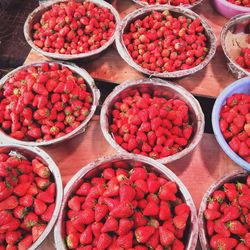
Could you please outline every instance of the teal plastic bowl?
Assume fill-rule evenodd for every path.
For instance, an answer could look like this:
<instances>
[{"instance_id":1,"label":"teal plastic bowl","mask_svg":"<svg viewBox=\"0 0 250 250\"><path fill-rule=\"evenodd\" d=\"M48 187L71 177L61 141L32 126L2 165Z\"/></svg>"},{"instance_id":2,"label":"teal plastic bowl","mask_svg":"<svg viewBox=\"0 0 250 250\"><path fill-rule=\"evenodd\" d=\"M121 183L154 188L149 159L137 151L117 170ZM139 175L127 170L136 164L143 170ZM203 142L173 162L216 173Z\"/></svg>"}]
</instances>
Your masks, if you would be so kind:
<instances>
[{"instance_id":1,"label":"teal plastic bowl","mask_svg":"<svg viewBox=\"0 0 250 250\"><path fill-rule=\"evenodd\" d=\"M228 144L224 138L220 129L219 123L221 106L222 107L225 103L227 98L235 93L245 93L250 95L250 77L246 77L236 81L231 84L221 92L216 101L213 108L212 115L212 125L215 136L217 141L225 153L237 164L247 170L250 171L250 164L233 151Z\"/></svg>"}]
</instances>

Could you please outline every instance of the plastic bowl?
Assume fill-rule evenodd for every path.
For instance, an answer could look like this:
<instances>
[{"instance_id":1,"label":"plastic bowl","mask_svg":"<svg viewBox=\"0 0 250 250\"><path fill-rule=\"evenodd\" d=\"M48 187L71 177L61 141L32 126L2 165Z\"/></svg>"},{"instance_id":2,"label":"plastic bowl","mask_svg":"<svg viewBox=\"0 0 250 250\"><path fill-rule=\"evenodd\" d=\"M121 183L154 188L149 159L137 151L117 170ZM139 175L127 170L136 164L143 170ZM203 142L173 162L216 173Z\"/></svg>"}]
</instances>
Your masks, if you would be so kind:
<instances>
[{"instance_id":1,"label":"plastic bowl","mask_svg":"<svg viewBox=\"0 0 250 250\"><path fill-rule=\"evenodd\" d=\"M227 18L231 18L237 15L246 13L250 13L250 9L249 7L239 6L235 4L228 2L230 1L224 0L214 0L214 5L217 11L222 15Z\"/></svg>"},{"instance_id":2,"label":"plastic bowl","mask_svg":"<svg viewBox=\"0 0 250 250\"><path fill-rule=\"evenodd\" d=\"M0 131L0 143L2 142L6 142L18 144L22 144L28 146L46 146L59 143L72 138L77 135L82 133L86 130L87 126L94 114L99 102L100 95L100 91L96 88L95 83L93 79L88 73L88 72L72 63L68 63L57 61L48 61L49 65L50 64L56 63L62 66L68 67L71 70L82 77L85 81L91 93L93 98L93 102L88 115L84 121L79 126L69 133L61 137L46 141L36 142L32 141L28 141L18 140L9 136L1 130ZM38 66L42 64L44 62L36 62L34 63L33 63L21 66L10 72L1 79L0 80L0 88L4 85L6 81L10 78L18 71L22 69L25 69L32 66Z\"/></svg>"},{"instance_id":3,"label":"plastic bowl","mask_svg":"<svg viewBox=\"0 0 250 250\"><path fill-rule=\"evenodd\" d=\"M223 185L224 183L229 182L238 182L236 181L244 178L248 175L246 171L242 170L238 170L233 172L232 172L224 176L218 180L213 184L212 184L206 192L202 199L200 206L198 217L199 233L199 237L202 248L202 250L205 250L210 249L207 233L206 227L206 223L204 217L204 212L206 208L207 202L209 198L215 190L216 190L220 189Z\"/></svg>"},{"instance_id":4,"label":"plastic bowl","mask_svg":"<svg viewBox=\"0 0 250 250\"><path fill-rule=\"evenodd\" d=\"M97 57L100 53L107 49L114 41L116 34L118 30L120 19L119 15L115 8L110 4L104 1L100 0L88 0L101 7L104 7L109 9L114 16L115 18L116 24L116 28L114 33L104 45L95 50L84 53L68 55L63 54L46 52L41 49L34 44L33 42L31 32L32 34L32 28L35 23L39 21L43 13L49 9L53 4L63 2L67 2L67 0L54 0L50 1L45 1L31 13L29 15L25 22L24 27L24 35L26 40L31 47L33 49L37 52L47 57L56 59L61 60L70 60L85 59L89 59ZM79 1L83 2L86 0L81 0Z\"/></svg>"},{"instance_id":5,"label":"plastic bowl","mask_svg":"<svg viewBox=\"0 0 250 250\"><path fill-rule=\"evenodd\" d=\"M139 9L127 15L122 21L119 27L119 31L116 37L116 46L118 51L120 55L123 59L125 61L132 67L138 71L144 74L157 77L164 78L176 78L186 76L194 73L201 70L208 64L215 54L216 50L216 37L213 31L209 25L205 22L203 18L202 18L194 12L189 9L179 7L175 7L167 5L158 5L154 6L150 6ZM183 15L192 19L199 18L205 30L205 34L208 39L208 48L209 50L204 60L198 65L190 69L184 70L180 70L172 72L163 72L161 73L154 71L149 70L144 68L135 62L130 55L124 43L123 38L124 33L132 22L139 18L143 18L149 14L153 11L163 11L168 10L177 16L179 15Z\"/></svg>"},{"instance_id":6,"label":"plastic bowl","mask_svg":"<svg viewBox=\"0 0 250 250\"><path fill-rule=\"evenodd\" d=\"M50 221L45 229L38 239L33 243L29 250L34 250L38 248L46 238L52 229L58 217L61 206L63 195L63 189L61 177L59 170L54 162L49 155L39 148L35 147L29 147L20 145L10 144L0 144L0 153L5 153L9 154L28 159L32 159L36 157L38 157L44 164L48 166L52 174L53 174L54 180L56 184L56 195L55 208Z\"/></svg>"},{"instance_id":7,"label":"plastic bowl","mask_svg":"<svg viewBox=\"0 0 250 250\"><path fill-rule=\"evenodd\" d=\"M65 220L64 220L66 212L67 202L68 200L75 191L84 181L84 179L88 179L97 175L107 166L107 163L114 163L120 161L127 162L128 164L136 162L140 162L144 163L147 168L172 181L175 181L181 193L182 197L186 204L190 206L191 211L191 215L188 222L188 232L185 237L186 237L185 243L186 243L185 250L191 250L195 249L197 243L198 233L198 229L196 209L194 203L190 194L187 189L181 181L173 172L163 165L147 157L135 155L127 154L123 155L109 156L100 158L93 162L85 166L73 176L71 180L67 184L64 190L64 195L59 217L55 227L54 234L55 243L58 250L62 250L67 249L65 242Z\"/></svg>"},{"instance_id":8,"label":"plastic bowl","mask_svg":"<svg viewBox=\"0 0 250 250\"><path fill-rule=\"evenodd\" d=\"M142 79L134 81L128 81L116 87L109 95L106 99L102 106L100 118L102 133L103 131L104 136L111 146L121 153L129 153L118 144L117 144L112 135L109 128L110 122L110 116L114 103L125 96L129 93L137 89L140 91L140 89L146 89L150 92L154 90L158 90L160 94L166 93L164 94L168 96L168 98L177 98L182 100L186 102L189 107L191 119L193 123L193 134L190 140L188 145L181 151L173 155L166 157L157 159L157 161L163 164L169 163L179 159L183 157L189 153L197 146L201 139L203 135L205 122L203 113L199 103L187 90L180 86L176 84L159 79L150 78L152 79Z\"/></svg>"},{"instance_id":9,"label":"plastic bowl","mask_svg":"<svg viewBox=\"0 0 250 250\"><path fill-rule=\"evenodd\" d=\"M192 8L199 4L203 2L203 0L198 0L192 4L184 4L178 5L178 6L186 8ZM134 0L132 1L139 5L145 7L143 6L148 6L161 5L159 4L149 4L146 2L139 0ZM175 6L173 5L172 5L170 6Z\"/></svg>"},{"instance_id":10,"label":"plastic bowl","mask_svg":"<svg viewBox=\"0 0 250 250\"><path fill-rule=\"evenodd\" d=\"M215 136L217 141L225 153L237 164L247 170L250 171L250 164L244 160L232 150L224 138L221 132L219 124L220 114L221 107L225 104L227 97L228 97L235 93L245 93L249 95L250 95L250 77L246 77L241 79L234 82L222 91L216 100L216 101L213 108L212 115L212 125Z\"/></svg>"},{"instance_id":11,"label":"plastic bowl","mask_svg":"<svg viewBox=\"0 0 250 250\"><path fill-rule=\"evenodd\" d=\"M250 76L250 72L243 68L235 62L235 61L240 54L241 48L246 46L250 47L250 44L247 44L246 39L247 41L247 36L249 36L249 31L246 29L250 29L250 13L247 14L244 14L233 17L230 21L225 24L221 32L221 44L225 55L228 61L228 66L229 68L236 78L241 78L246 76ZM249 7L249 12L250 12L250 8Z\"/></svg>"}]
</instances>

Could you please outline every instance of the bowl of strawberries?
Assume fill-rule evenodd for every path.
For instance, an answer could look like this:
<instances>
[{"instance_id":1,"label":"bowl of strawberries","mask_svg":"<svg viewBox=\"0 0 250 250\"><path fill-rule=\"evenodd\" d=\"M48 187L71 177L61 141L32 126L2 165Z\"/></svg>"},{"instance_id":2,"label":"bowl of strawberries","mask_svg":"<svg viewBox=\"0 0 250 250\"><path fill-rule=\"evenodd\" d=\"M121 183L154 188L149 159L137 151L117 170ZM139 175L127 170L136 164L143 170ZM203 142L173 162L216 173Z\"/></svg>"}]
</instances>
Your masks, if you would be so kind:
<instances>
[{"instance_id":1,"label":"bowl of strawberries","mask_svg":"<svg viewBox=\"0 0 250 250\"><path fill-rule=\"evenodd\" d=\"M204 0L170 0L172 1L166 0L132 0L136 3L142 6L155 5L167 5L178 6L188 8L192 8L201 3Z\"/></svg>"},{"instance_id":2,"label":"bowl of strawberries","mask_svg":"<svg viewBox=\"0 0 250 250\"><path fill-rule=\"evenodd\" d=\"M155 76L162 78L173 78L186 76L201 70L207 65L214 55L216 50L216 38L214 33L208 24L204 20L191 10L183 8L166 5L160 5L156 6L150 6L139 9L127 15L122 21L119 28L119 33L116 37L116 46L121 57L132 67L138 71L148 75Z\"/></svg>"},{"instance_id":3,"label":"bowl of strawberries","mask_svg":"<svg viewBox=\"0 0 250 250\"><path fill-rule=\"evenodd\" d=\"M24 31L25 39L32 48L39 53L47 57L62 60L71 60L93 58L108 48L114 41L119 21L119 15L115 8L110 4L104 1L99 0L81 1L75 1L57 0L55 1L46 1L34 10L28 17L24 25Z\"/></svg>"},{"instance_id":4,"label":"bowl of strawberries","mask_svg":"<svg viewBox=\"0 0 250 250\"><path fill-rule=\"evenodd\" d=\"M228 66L229 68L236 78L241 78L245 76L250 76L250 18L250 12L245 14L239 15L234 17L228 22L224 25L221 34L221 42L224 53L228 61Z\"/></svg>"},{"instance_id":5,"label":"bowl of strawberries","mask_svg":"<svg viewBox=\"0 0 250 250\"><path fill-rule=\"evenodd\" d=\"M19 67L6 75L0 80L0 131L1 137L0 142L4 142L8 141L19 144L23 144L33 146L43 146L61 142L65 140L73 137L80 133L84 132L97 107L100 95L99 91L95 86L94 81L86 71L73 64L52 61L48 62L39 62Z\"/></svg>"},{"instance_id":6,"label":"bowl of strawberries","mask_svg":"<svg viewBox=\"0 0 250 250\"><path fill-rule=\"evenodd\" d=\"M133 81L128 81L116 87L106 99L102 106L100 119L102 131L106 139L118 152L127 153L139 154L153 158L164 164L180 159L190 153L198 144L202 137L204 129L204 115L198 101L189 92L179 85L159 79L145 79L147 78Z\"/></svg>"},{"instance_id":7,"label":"bowl of strawberries","mask_svg":"<svg viewBox=\"0 0 250 250\"><path fill-rule=\"evenodd\" d=\"M213 108L212 115L212 124L215 136L219 144L225 153L236 163L247 170L250 170L250 102L250 77L246 77L241 79L234 82L222 91L216 100Z\"/></svg>"},{"instance_id":8,"label":"bowl of strawberries","mask_svg":"<svg viewBox=\"0 0 250 250\"><path fill-rule=\"evenodd\" d=\"M98 159L82 168L79 172L74 175L65 188L61 212L54 231L55 241L57 249L72 249L83 248L90 249L94 248L99 249L146 249L150 248L155 249L163 249L167 247L178 250L186 249L190 250L195 248L197 243L198 231L196 209L192 199L188 191L178 177L169 169L157 162L147 157L126 154L126 155L109 156Z\"/></svg>"},{"instance_id":9,"label":"bowl of strawberries","mask_svg":"<svg viewBox=\"0 0 250 250\"><path fill-rule=\"evenodd\" d=\"M203 250L212 249L250 249L250 216L249 212L250 206L250 174L243 170L237 170L224 176L210 186L203 198L200 207L198 219L199 221L199 235L201 244Z\"/></svg>"},{"instance_id":10,"label":"bowl of strawberries","mask_svg":"<svg viewBox=\"0 0 250 250\"><path fill-rule=\"evenodd\" d=\"M63 194L62 182L60 173L54 161L42 150L36 147L30 147L12 144L1 144L0 147L0 234L1 249L28 249L33 250L38 248L49 234L53 227L57 219L60 210Z\"/></svg>"}]
</instances>

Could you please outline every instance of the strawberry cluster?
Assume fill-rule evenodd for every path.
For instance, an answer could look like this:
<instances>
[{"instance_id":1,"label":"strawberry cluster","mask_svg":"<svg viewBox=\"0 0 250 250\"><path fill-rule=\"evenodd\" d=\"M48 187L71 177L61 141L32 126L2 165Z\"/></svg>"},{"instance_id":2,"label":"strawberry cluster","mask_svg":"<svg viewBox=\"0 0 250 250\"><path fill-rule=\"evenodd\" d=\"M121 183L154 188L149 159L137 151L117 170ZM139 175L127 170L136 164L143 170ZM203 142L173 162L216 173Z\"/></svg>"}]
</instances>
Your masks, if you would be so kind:
<instances>
[{"instance_id":1,"label":"strawberry cluster","mask_svg":"<svg viewBox=\"0 0 250 250\"><path fill-rule=\"evenodd\" d=\"M239 65L243 68L250 72L250 48L241 48L241 51L239 56L237 57L236 62ZM250 35L249 37L249 45L250 43Z\"/></svg>"},{"instance_id":2,"label":"strawberry cluster","mask_svg":"<svg viewBox=\"0 0 250 250\"><path fill-rule=\"evenodd\" d=\"M51 8L43 14L39 22L35 23L33 26L32 36L34 44L45 52L65 54L77 54L95 50L104 45L110 38L113 34L116 26L114 16L108 8L101 7L89 1L78 2L73 0L59 3L53 4Z\"/></svg>"},{"instance_id":3,"label":"strawberry cluster","mask_svg":"<svg viewBox=\"0 0 250 250\"><path fill-rule=\"evenodd\" d=\"M84 181L68 201L65 222L66 244L69 249L97 249L102 250L106 249L113 250L119 249L138 250L151 249L162 250L168 247L174 250L180 250L184 249L185 240L184 235L187 229L188 220L190 213L190 209L188 205L184 203L176 183L159 176L155 173L146 169L142 163L135 162L129 172L131 166L125 161L120 161L112 164L106 164L100 168L104 169L99 175Z\"/></svg>"},{"instance_id":4,"label":"strawberry cluster","mask_svg":"<svg viewBox=\"0 0 250 250\"><path fill-rule=\"evenodd\" d=\"M176 6L183 5L189 5L194 3L198 0L142 0L140 1L146 3L150 5L159 4L168 4Z\"/></svg>"},{"instance_id":5,"label":"strawberry cluster","mask_svg":"<svg viewBox=\"0 0 250 250\"><path fill-rule=\"evenodd\" d=\"M233 151L235 152L245 160L250 163L250 96L243 93L233 94L232 96L228 97L220 112L220 128L223 135L226 140Z\"/></svg>"},{"instance_id":6,"label":"strawberry cluster","mask_svg":"<svg viewBox=\"0 0 250 250\"><path fill-rule=\"evenodd\" d=\"M38 158L31 159L29 160L17 155L5 154L1 153L0 156L0 250L11 249L11 250L22 249L28 249L39 237L43 232L49 222L54 211L55 203L55 198L56 188L54 180L48 167L41 162Z\"/></svg>"},{"instance_id":7,"label":"strawberry cluster","mask_svg":"<svg viewBox=\"0 0 250 250\"><path fill-rule=\"evenodd\" d=\"M250 179L250 175L245 178L236 182L229 182L224 184L221 188L213 192L207 203L207 207L204 212L204 216L206 221L206 229L208 237L210 241L210 245L211 249L229 250L233 249L238 250L246 250L250 249Z\"/></svg>"},{"instance_id":8,"label":"strawberry cluster","mask_svg":"<svg viewBox=\"0 0 250 250\"><path fill-rule=\"evenodd\" d=\"M239 6L250 7L250 1L248 0L226 0L229 1L231 3Z\"/></svg>"},{"instance_id":9,"label":"strawberry cluster","mask_svg":"<svg viewBox=\"0 0 250 250\"><path fill-rule=\"evenodd\" d=\"M0 128L7 134L16 139L32 141L45 141L60 137L72 131L80 125L85 119L89 113L92 102L92 95L88 89L84 79L66 67L55 63L42 63L41 66L30 66L24 69L19 70L11 77L7 80L0 91Z\"/></svg>"},{"instance_id":10,"label":"strawberry cluster","mask_svg":"<svg viewBox=\"0 0 250 250\"><path fill-rule=\"evenodd\" d=\"M206 42L207 42L207 38L204 32L204 28L198 18L192 19L181 15L177 17L173 15L167 10L162 12L158 11L153 11L142 19L137 19L130 24L128 31L123 34L123 41L129 54L136 63L147 70L159 72L170 72L189 69L195 67L203 61L206 55L208 50Z\"/></svg>"},{"instance_id":11,"label":"strawberry cluster","mask_svg":"<svg viewBox=\"0 0 250 250\"><path fill-rule=\"evenodd\" d=\"M187 104L183 101L179 99L172 99L161 97L163 93L159 93L159 91L145 92L138 90L131 92L131 95L125 97L115 102L112 111L110 121L110 130L116 142L123 148L128 151L136 154L140 154L151 157L156 159L166 157L177 153L187 146L193 131L191 124L192 123Z\"/></svg>"}]
</instances>

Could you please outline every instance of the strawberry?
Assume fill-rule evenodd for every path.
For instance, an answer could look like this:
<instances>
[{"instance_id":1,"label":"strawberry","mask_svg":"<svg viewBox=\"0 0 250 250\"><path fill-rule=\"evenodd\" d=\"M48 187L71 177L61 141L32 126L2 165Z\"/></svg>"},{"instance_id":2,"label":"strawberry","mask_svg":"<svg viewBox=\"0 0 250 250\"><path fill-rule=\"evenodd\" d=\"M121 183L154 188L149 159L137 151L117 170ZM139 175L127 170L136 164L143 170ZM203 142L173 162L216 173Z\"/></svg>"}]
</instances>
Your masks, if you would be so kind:
<instances>
[{"instance_id":1,"label":"strawberry","mask_svg":"<svg viewBox=\"0 0 250 250\"><path fill-rule=\"evenodd\" d=\"M211 236L214 234L214 221L208 220L206 223L206 227L208 235Z\"/></svg>"},{"instance_id":2,"label":"strawberry","mask_svg":"<svg viewBox=\"0 0 250 250\"><path fill-rule=\"evenodd\" d=\"M148 178L147 180L147 184L148 190L150 193L154 193L158 192L159 188L160 188L160 184L157 179L152 179Z\"/></svg>"},{"instance_id":3,"label":"strawberry","mask_svg":"<svg viewBox=\"0 0 250 250\"><path fill-rule=\"evenodd\" d=\"M49 203L50 204L54 202L54 196L50 194L49 193L47 190L44 192L42 191L38 193L38 194L36 198L41 200L42 201L46 203Z\"/></svg>"},{"instance_id":4,"label":"strawberry","mask_svg":"<svg viewBox=\"0 0 250 250\"><path fill-rule=\"evenodd\" d=\"M166 247L169 246L174 242L175 238L174 234L170 231L166 229L163 227L159 227L159 233L161 246L162 245Z\"/></svg>"},{"instance_id":5,"label":"strawberry","mask_svg":"<svg viewBox=\"0 0 250 250\"><path fill-rule=\"evenodd\" d=\"M130 172L130 177L129 177L132 182L133 180L133 182L140 179L145 180L147 179L147 174L148 174L146 170L147 169L141 168L137 167L139 168L133 168Z\"/></svg>"},{"instance_id":6,"label":"strawberry","mask_svg":"<svg viewBox=\"0 0 250 250\"><path fill-rule=\"evenodd\" d=\"M112 232L113 231L117 231L119 226L118 225L118 221L114 218L110 216L110 217L107 218L101 230L102 233Z\"/></svg>"},{"instance_id":7,"label":"strawberry","mask_svg":"<svg viewBox=\"0 0 250 250\"><path fill-rule=\"evenodd\" d=\"M102 174L104 179L109 180L113 178L114 176L115 178L115 170L111 168L106 168L104 169Z\"/></svg>"},{"instance_id":8,"label":"strawberry","mask_svg":"<svg viewBox=\"0 0 250 250\"><path fill-rule=\"evenodd\" d=\"M46 193L54 197L55 197L56 189L56 184L55 183L51 183L47 189L46 188Z\"/></svg>"},{"instance_id":9,"label":"strawberry","mask_svg":"<svg viewBox=\"0 0 250 250\"><path fill-rule=\"evenodd\" d=\"M115 218L127 218L133 215L133 207L131 203L126 202L122 202L110 212L110 215L114 217Z\"/></svg>"},{"instance_id":10,"label":"strawberry","mask_svg":"<svg viewBox=\"0 0 250 250\"><path fill-rule=\"evenodd\" d=\"M146 206L143 211L143 215L148 216L157 216L159 212L159 207L156 203L152 202L149 202Z\"/></svg>"},{"instance_id":11,"label":"strawberry","mask_svg":"<svg viewBox=\"0 0 250 250\"><path fill-rule=\"evenodd\" d=\"M27 194L23 196L19 199L19 203L21 206L28 207L29 207L33 205L33 200L34 202L33 196L29 194Z\"/></svg>"},{"instance_id":12,"label":"strawberry","mask_svg":"<svg viewBox=\"0 0 250 250\"><path fill-rule=\"evenodd\" d=\"M47 222L49 222L51 218L54 211L55 206L54 202L53 204L50 204L45 212L41 215L41 219Z\"/></svg>"},{"instance_id":13,"label":"strawberry","mask_svg":"<svg viewBox=\"0 0 250 250\"><path fill-rule=\"evenodd\" d=\"M231 234L229 230L228 229L228 225L220 220L220 219L216 220L214 222L214 231L224 237L230 237L230 233Z\"/></svg>"},{"instance_id":14,"label":"strawberry","mask_svg":"<svg viewBox=\"0 0 250 250\"><path fill-rule=\"evenodd\" d=\"M159 243L159 230L155 230L154 234L151 236L147 242L147 244L150 248L155 249Z\"/></svg>"},{"instance_id":15,"label":"strawberry","mask_svg":"<svg viewBox=\"0 0 250 250\"><path fill-rule=\"evenodd\" d=\"M111 211L115 208L120 204L119 200L117 199L108 198L104 197L104 201L107 205L110 211Z\"/></svg>"},{"instance_id":16,"label":"strawberry","mask_svg":"<svg viewBox=\"0 0 250 250\"><path fill-rule=\"evenodd\" d=\"M120 235L117 239L117 241L118 245L124 249L128 249L132 247L133 241L133 232L131 231L127 233L128 234Z\"/></svg>"},{"instance_id":17,"label":"strawberry","mask_svg":"<svg viewBox=\"0 0 250 250\"><path fill-rule=\"evenodd\" d=\"M116 177L113 177L112 179L108 181L107 185L107 189L104 191L103 196L106 197L113 197L118 196L119 192L119 183Z\"/></svg>"},{"instance_id":18,"label":"strawberry","mask_svg":"<svg viewBox=\"0 0 250 250\"><path fill-rule=\"evenodd\" d=\"M161 200L170 201L175 201L176 199L175 193L177 193L172 191L174 190L171 190L171 188L168 183L165 183L162 187L161 185L158 195Z\"/></svg>"},{"instance_id":19,"label":"strawberry","mask_svg":"<svg viewBox=\"0 0 250 250\"><path fill-rule=\"evenodd\" d=\"M118 231L117 231L120 236L122 235L126 235L132 228L134 225L134 221L130 219L125 218L121 218L119 221L119 226Z\"/></svg>"},{"instance_id":20,"label":"strawberry","mask_svg":"<svg viewBox=\"0 0 250 250\"><path fill-rule=\"evenodd\" d=\"M136 229L138 227L144 226L146 225L148 221L146 217L144 216L143 215L139 210L137 213L136 211L133 215L133 218Z\"/></svg>"},{"instance_id":21,"label":"strawberry","mask_svg":"<svg viewBox=\"0 0 250 250\"><path fill-rule=\"evenodd\" d=\"M84 231L80 236L80 243L83 245L87 245L92 243L93 237L91 227L91 225L88 225Z\"/></svg>"},{"instance_id":22,"label":"strawberry","mask_svg":"<svg viewBox=\"0 0 250 250\"><path fill-rule=\"evenodd\" d=\"M95 222L91 225L92 233L94 234L95 238L99 239L97 238L99 238L101 234L101 230L103 226L104 225L100 222Z\"/></svg>"},{"instance_id":23,"label":"strawberry","mask_svg":"<svg viewBox=\"0 0 250 250\"><path fill-rule=\"evenodd\" d=\"M91 188L91 185L89 183L85 182L77 189L76 193L77 195L86 196L89 192Z\"/></svg>"},{"instance_id":24,"label":"strawberry","mask_svg":"<svg viewBox=\"0 0 250 250\"><path fill-rule=\"evenodd\" d=\"M11 222L12 218L13 218L12 215L5 210L1 211L0 212L0 225L3 225L8 223Z\"/></svg>"},{"instance_id":25,"label":"strawberry","mask_svg":"<svg viewBox=\"0 0 250 250\"><path fill-rule=\"evenodd\" d=\"M20 221L17 219L13 218L11 221L0 226L0 234L4 234L3 233L17 230L20 226Z\"/></svg>"},{"instance_id":26,"label":"strawberry","mask_svg":"<svg viewBox=\"0 0 250 250\"><path fill-rule=\"evenodd\" d=\"M178 215L173 218L173 222L176 228L179 229L184 229L186 227L186 223L188 218L188 214L180 214L182 215Z\"/></svg>"},{"instance_id":27,"label":"strawberry","mask_svg":"<svg viewBox=\"0 0 250 250\"><path fill-rule=\"evenodd\" d=\"M42 201L38 199L35 199L34 202L34 210L37 215L40 215L44 213L47 209L47 205Z\"/></svg>"},{"instance_id":28,"label":"strawberry","mask_svg":"<svg viewBox=\"0 0 250 250\"><path fill-rule=\"evenodd\" d=\"M244 242L246 246L250 248L250 233L249 232L245 234L244 238Z\"/></svg>"},{"instance_id":29,"label":"strawberry","mask_svg":"<svg viewBox=\"0 0 250 250\"><path fill-rule=\"evenodd\" d=\"M228 221L227 226L231 233L242 236L243 234L244 236L247 232L247 231L246 227L237 220L234 220L229 222Z\"/></svg>"},{"instance_id":30,"label":"strawberry","mask_svg":"<svg viewBox=\"0 0 250 250\"><path fill-rule=\"evenodd\" d=\"M73 224L77 224L78 223L83 224L87 224L87 225L92 223L94 222L94 218L95 214L93 210L89 208L87 208L83 211L79 211L79 213L73 218L72 219Z\"/></svg>"},{"instance_id":31,"label":"strawberry","mask_svg":"<svg viewBox=\"0 0 250 250\"><path fill-rule=\"evenodd\" d=\"M233 201L238 195L238 194L235 184L231 183L225 183L224 186L225 193L227 197L230 200L228 201Z\"/></svg>"},{"instance_id":32,"label":"strawberry","mask_svg":"<svg viewBox=\"0 0 250 250\"><path fill-rule=\"evenodd\" d=\"M25 217L27 213L28 212L26 207L22 206L18 206L14 209L13 213L16 218L21 219Z\"/></svg>"},{"instance_id":33,"label":"strawberry","mask_svg":"<svg viewBox=\"0 0 250 250\"><path fill-rule=\"evenodd\" d=\"M233 206L229 206L225 208L223 212L225 214L221 217L221 221L225 222L237 219L240 215L240 212L238 208Z\"/></svg>"},{"instance_id":34,"label":"strawberry","mask_svg":"<svg viewBox=\"0 0 250 250\"><path fill-rule=\"evenodd\" d=\"M24 237L18 244L18 249L21 250L25 250L27 249L31 246L33 242L32 237L31 235L28 235Z\"/></svg>"},{"instance_id":35,"label":"strawberry","mask_svg":"<svg viewBox=\"0 0 250 250\"><path fill-rule=\"evenodd\" d=\"M68 207L73 210L76 211L80 211L81 205L81 201L80 197L76 196L72 197L68 202Z\"/></svg>"},{"instance_id":36,"label":"strawberry","mask_svg":"<svg viewBox=\"0 0 250 250\"><path fill-rule=\"evenodd\" d=\"M136 194L135 190L132 186L128 185L121 185L120 188L119 192L120 198L120 202L132 202L130 201L134 200Z\"/></svg>"},{"instance_id":37,"label":"strawberry","mask_svg":"<svg viewBox=\"0 0 250 250\"><path fill-rule=\"evenodd\" d=\"M29 212L25 217L23 222L23 226L26 230L27 229L31 228L38 223L38 217L35 213L31 212Z\"/></svg>"},{"instance_id":38,"label":"strawberry","mask_svg":"<svg viewBox=\"0 0 250 250\"><path fill-rule=\"evenodd\" d=\"M98 240L97 245L97 249L99 250L103 250L107 248L108 248L108 246L112 244L112 238L106 233L102 233L104 234L101 234Z\"/></svg>"},{"instance_id":39,"label":"strawberry","mask_svg":"<svg viewBox=\"0 0 250 250\"><path fill-rule=\"evenodd\" d=\"M146 243L149 239L154 233L155 232L155 228L152 226L144 226L140 227L137 227L135 231L135 235L137 242L142 243Z\"/></svg>"},{"instance_id":40,"label":"strawberry","mask_svg":"<svg viewBox=\"0 0 250 250\"><path fill-rule=\"evenodd\" d=\"M98 222L100 221L105 217L109 210L107 205L105 204L96 204L95 209L95 221Z\"/></svg>"},{"instance_id":41,"label":"strawberry","mask_svg":"<svg viewBox=\"0 0 250 250\"><path fill-rule=\"evenodd\" d=\"M250 195L248 194L244 194L243 192L243 194L239 196L238 201L240 206L241 205L243 207L245 207L249 209L250 209Z\"/></svg>"},{"instance_id":42,"label":"strawberry","mask_svg":"<svg viewBox=\"0 0 250 250\"><path fill-rule=\"evenodd\" d=\"M214 190L212 197L213 195L213 199L217 200L220 204L225 200L226 196L225 192L224 192L221 190L216 190L215 192Z\"/></svg>"},{"instance_id":43,"label":"strawberry","mask_svg":"<svg viewBox=\"0 0 250 250\"><path fill-rule=\"evenodd\" d=\"M212 237L210 241L210 246L214 249L229 250L234 249L234 248L238 243L238 241L237 240L233 238L223 237L219 235L220 236L215 238L213 237L218 236L216 235Z\"/></svg>"},{"instance_id":44,"label":"strawberry","mask_svg":"<svg viewBox=\"0 0 250 250\"><path fill-rule=\"evenodd\" d=\"M204 217L205 215L206 220L214 220L220 218L222 216L220 212L219 211L210 209L206 209L204 212Z\"/></svg>"},{"instance_id":45,"label":"strawberry","mask_svg":"<svg viewBox=\"0 0 250 250\"><path fill-rule=\"evenodd\" d=\"M66 244L69 249L76 249L78 247L79 243L80 237L78 233L73 233L75 234L71 234L67 235L66 240Z\"/></svg>"},{"instance_id":46,"label":"strawberry","mask_svg":"<svg viewBox=\"0 0 250 250\"><path fill-rule=\"evenodd\" d=\"M249 250L249 248L242 242L240 243L236 246L235 250Z\"/></svg>"},{"instance_id":47,"label":"strawberry","mask_svg":"<svg viewBox=\"0 0 250 250\"><path fill-rule=\"evenodd\" d=\"M37 177L36 176L35 180L37 187L41 189L42 190L46 190L47 188L50 184L50 180L45 178Z\"/></svg>"},{"instance_id":48,"label":"strawberry","mask_svg":"<svg viewBox=\"0 0 250 250\"><path fill-rule=\"evenodd\" d=\"M5 236L5 241L6 239L7 244L14 245L18 242L22 235L21 231L17 230L18 231L11 231L7 232Z\"/></svg>"},{"instance_id":49,"label":"strawberry","mask_svg":"<svg viewBox=\"0 0 250 250\"><path fill-rule=\"evenodd\" d=\"M34 243L41 235L44 231L46 227L46 225L42 224L37 224L33 226L32 229L32 237Z\"/></svg>"},{"instance_id":50,"label":"strawberry","mask_svg":"<svg viewBox=\"0 0 250 250\"><path fill-rule=\"evenodd\" d=\"M16 197L12 195L13 196L10 196L6 199L0 202L0 211L6 210L13 209L18 206L18 201Z\"/></svg>"}]
</instances>

